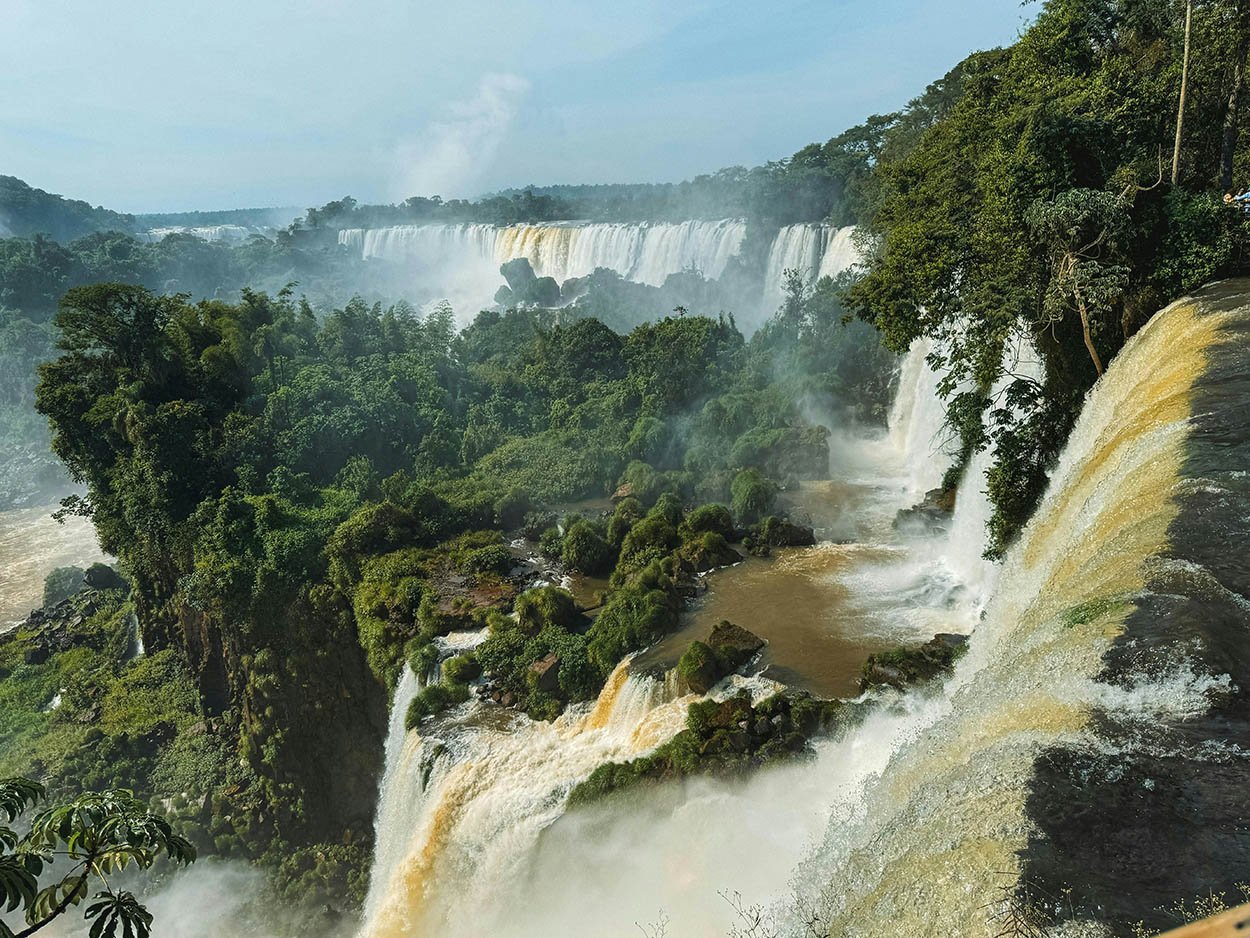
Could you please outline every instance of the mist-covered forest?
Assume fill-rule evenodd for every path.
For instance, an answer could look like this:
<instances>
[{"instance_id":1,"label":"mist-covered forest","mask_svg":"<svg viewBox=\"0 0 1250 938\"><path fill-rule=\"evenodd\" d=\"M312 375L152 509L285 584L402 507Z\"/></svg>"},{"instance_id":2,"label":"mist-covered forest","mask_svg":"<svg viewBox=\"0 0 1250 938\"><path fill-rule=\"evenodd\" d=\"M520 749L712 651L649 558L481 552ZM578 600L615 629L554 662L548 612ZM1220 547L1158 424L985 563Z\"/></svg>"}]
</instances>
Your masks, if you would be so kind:
<instances>
[{"instance_id":1,"label":"mist-covered forest","mask_svg":"<svg viewBox=\"0 0 1250 938\"><path fill-rule=\"evenodd\" d=\"M1002 828L1041 830L1040 803L1099 775L1064 749L1088 713L1166 673L1183 654L1132 671L1138 659L1096 644L1130 633L1148 606L1198 578L1146 581L1171 542L1178 552L1199 539L1179 494L1174 514L1121 521L1172 499L1132 487L1170 466L1169 492L1189 491L1191 466L1225 465L1207 451L1193 457L1169 436L1226 406L1210 387L1233 343L1205 309L1176 340L1158 407L1127 394L1093 412L1086 403L1119 387L1111 370L1170 301L1248 270L1249 216L1225 197L1250 186L1245 70L1250 55L1250 6L1240 0L1053 0L1038 5L1015 43L971 54L895 111L755 168L727 167L677 184L530 185L469 199L416 194L394 205L350 198L290 211L230 209L135 216L52 195L0 176L0 512L62 499L61 514L88 520L116 566L60 569L47 585L43 609L0 640L0 775L37 779L44 789L0 786L0 808L13 820L44 796L56 802L124 789L130 799L99 810L143 819L150 845L136 859L212 857L262 869L289 933L339 933L365 915L370 936L389 932L370 900L387 785L476 797L449 767L478 737L609 731L615 704L646 683L647 709L638 725L670 706L679 713L652 746L631 731L537 799L607 817L631 798L697 777L733 779L732 796L766 767L829 766L875 743L835 750L861 726L894 733L892 755L916 770L915 741L949 714L964 728L1025 725L1002 768L943 789L958 794L1035 771L1011 791L1031 818ZM603 267L560 284L522 259L497 269L506 284L486 308L457 308L417 295L404 262L369 255L339 236L346 229L461 224L742 222L744 235L715 278L689 265L648 284ZM857 645L853 691L836 698L784 686L796 669L744 670L773 639L720 623L659 666L628 670L688 623L714 572L837 561L810 581L837 582L846 620L868 615L845 597L867 605L893 650ZM1167 916L1140 897L1194 884L1164 876L1140 886L1078 881L1085 846L1016 844L995 859L1029 864L1048 885L1070 890L1059 912L1008 886L1007 908L1131 932L1130 910L1154 930ZM1184 704L1209 692L1235 721L1242 654L1185 619ZM822 244L853 227L856 261L825 277L813 269L771 270L776 243L792 225ZM1048 648L1068 656L1055 668L1124 669L1093 702L1033 704L1051 690L1049 665L1037 665ZM64 915L71 899L33 901L32 876L4 877L19 837L0 827L0 895L33 910L29 921ZM1054 547L1028 526L1047 511L1045 532L1099 531L1106 510L1125 548ZM872 521L824 535L807 502L816 483L842 514ZM822 896L811 935L857 922L855 904ZM193 233L148 234L149 228L277 226L266 234L214 242ZM573 875L536 844L516 849L532 877ZM1025 600L994 591L1037 567L1050 592ZM508 712L457 737L466 704ZM401 783L388 737L426 760ZM1004 660L1027 672L1017 696L1000 705ZM1244 869L1208 870L1211 892L1231 893ZM997 894L1001 867L951 895ZM827 848L862 878L878 859ZM924 827L924 818L890 818L873 837ZM882 495L901 446L911 477ZM116 923L143 917L105 886ZM396 883L442 848L433 833ZM998 757L962 750L940 768ZM953 703L942 697L941 681L972 689ZM1046 494L1057 477L1084 500Z\"/></svg>"}]
</instances>

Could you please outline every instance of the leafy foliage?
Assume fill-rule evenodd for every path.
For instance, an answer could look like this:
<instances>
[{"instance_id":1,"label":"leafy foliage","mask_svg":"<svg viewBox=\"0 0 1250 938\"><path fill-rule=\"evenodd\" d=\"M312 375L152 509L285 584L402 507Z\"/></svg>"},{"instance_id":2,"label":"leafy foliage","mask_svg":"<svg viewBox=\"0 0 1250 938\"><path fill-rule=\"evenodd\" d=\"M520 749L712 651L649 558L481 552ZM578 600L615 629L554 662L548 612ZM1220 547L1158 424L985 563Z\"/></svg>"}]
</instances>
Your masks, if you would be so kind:
<instances>
[{"instance_id":1,"label":"leafy foliage","mask_svg":"<svg viewBox=\"0 0 1250 938\"><path fill-rule=\"evenodd\" d=\"M114 891L107 878L132 866L148 870L161 856L184 866L197 858L195 848L126 790L85 793L70 801L44 809L33 816L27 833L19 838L10 828L0 828L0 899L8 912L23 909L28 927L16 933L0 922L0 934L20 938L36 933L87 898L91 881L99 878L105 889L95 895L85 911L91 938L114 938L120 926L123 935L147 938L153 918L130 891ZM0 780L0 808L11 822L43 799L43 787L22 778ZM40 878L51 869L54 856L68 863L55 869L56 878L41 887Z\"/></svg>"}]
</instances>

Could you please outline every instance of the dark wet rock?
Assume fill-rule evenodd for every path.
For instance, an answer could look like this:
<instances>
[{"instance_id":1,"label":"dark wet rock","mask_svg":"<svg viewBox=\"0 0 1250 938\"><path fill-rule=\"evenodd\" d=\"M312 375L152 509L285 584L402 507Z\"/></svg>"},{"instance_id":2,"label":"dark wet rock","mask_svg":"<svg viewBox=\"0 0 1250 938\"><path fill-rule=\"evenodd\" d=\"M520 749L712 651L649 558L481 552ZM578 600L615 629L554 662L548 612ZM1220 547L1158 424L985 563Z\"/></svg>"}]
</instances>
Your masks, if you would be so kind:
<instances>
[{"instance_id":1,"label":"dark wet rock","mask_svg":"<svg viewBox=\"0 0 1250 938\"><path fill-rule=\"evenodd\" d=\"M84 571L84 581L87 587L96 591L115 590L129 590L129 583L111 566L101 563L94 563Z\"/></svg>"},{"instance_id":2,"label":"dark wet rock","mask_svg":"<svg viewBox=\"0 0 1250 938\"><path fill-rule=\"evenodd\" d=\"M494 302L498 305L504 307L509 307L515 304L515 296L512 290L508 286L504 285L497 290L494 296Z\"/></svg>"},{"instance_id":3,"label":"dark wet rock","mask_svg":"<svg viewBox=\"0 0 1250 938\"><path fill-rule=\"evenodd\" d=\"M26 665L40 665L46 662L50 656L51 650L47 645L37 644L27 649L23 655L23 660Z\"/></svg>"},{"instance_id":4,"label":"dark wet rock","mask_svg":"<svg viewBox=\"0 0 1250 938\"><path fill-rule=\"evenodd\" d=\"M551 276L536 278L525 297L525 301L538 306L548 308L559 306L561 299L561 291L559 283Z\"/></svg>"},{"instance_id":5,"label":"dark wet rock","mask_svg":"<svg viewBox=\"0 0 1250 938\"><path fill-rule=\"evenodd\" d=\"M513 295L518 300L524 298L537 279L530 262L526 257L519 257L504 263L500 267L500 271Z\"/></svg>"},{"instance_id":6,"label":"dark wet rock","mask_svg":"<svg viewBox=\"0 0 1250 938\"><path fill-rule=\"evenodd\" d=\"M742 667L764 647L765 642L749 631L726 621L723 621L714 627L707 642L695 641L690 644L677 665L678 675L694 692L704 694L726 676Z\"/></svg>"},{"instance_id":7,"label":"dark wet rock","mask_svg":"<svg viewBox=\"0 0 1250 938\"><path fill-rule=\"evenodd\" d=\"M843 703L823 700L800 694L777 694L753 706L748 694L722 700L699 701L689 706L686 729L650 755L627 763L609 763L599 767L587 780L576 787L569 800L572 805L586 803L636 785L661 782L698 774L739 775L764 765L810 754L810 740L818 734L832 731L842 724Z\"/></svg>"},{"instance_id":8,"label":"dark wet rock","mask_svg":"<svg viewBox=\"0 0 1250 938\"><path fill-rule=\"evenodd\" d=\"M920 503L910 508L899 510L893 523L896 529L943 530L948 526L954 511L957 494L955 488L945 489L940 488L929 491Z\"/></svg>"},{"instance_id":9,"label":"dark wet rock","mask_svg":"<svg viewBox=\"0 0 1250 938\"><path fill-rule=\"evenodd\" d=\"M554 694L559 692L559 658L555 653L551 653L530 666L530 678L536 690L545 693Z\"/></svg>"},{"instance_id":10,"label":"dark wet rock","mask_svg":"<svg viewBox=\"0 0 1250 938\"><path fill-rule=\"evenodd\" d=\"M720 655L732 665L731 669L735 670L743 665L765 646L766 642L758 636L746 629L727 621L722 621L713 628L708 644Z\"/></svg>"}]
</instances>

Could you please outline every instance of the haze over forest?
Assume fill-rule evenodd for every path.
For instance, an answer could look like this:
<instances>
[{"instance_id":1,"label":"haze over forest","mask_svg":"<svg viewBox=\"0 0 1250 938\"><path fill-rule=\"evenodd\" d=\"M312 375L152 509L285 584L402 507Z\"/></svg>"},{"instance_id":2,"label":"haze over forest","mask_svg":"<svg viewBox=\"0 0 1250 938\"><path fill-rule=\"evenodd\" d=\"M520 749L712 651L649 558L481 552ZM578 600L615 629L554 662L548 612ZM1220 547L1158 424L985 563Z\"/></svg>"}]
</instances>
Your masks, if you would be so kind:
<instances>
[{"instance_id":1,"label":"haze over forest","mask_svg":"<svg viewBox=\"0 0 1250 938\"><path fill-rule=\"evenodd\" d=\"M952 938L1181 938L1250 923L1250 559L1250 0L1016 0L738 3L364 3L66 4L9 0L0 88L0 937L211 938L620 938Z\"/></svg>"}]
</instances>

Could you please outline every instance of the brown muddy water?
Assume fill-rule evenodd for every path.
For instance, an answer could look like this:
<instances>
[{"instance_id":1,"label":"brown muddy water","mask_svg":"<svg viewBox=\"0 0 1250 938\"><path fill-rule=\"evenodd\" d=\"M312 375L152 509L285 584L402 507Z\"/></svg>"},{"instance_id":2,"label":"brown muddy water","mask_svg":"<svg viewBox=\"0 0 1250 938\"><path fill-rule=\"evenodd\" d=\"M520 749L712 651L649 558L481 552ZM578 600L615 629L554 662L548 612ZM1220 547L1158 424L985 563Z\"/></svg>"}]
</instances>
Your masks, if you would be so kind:
<instances>
[{"instance_id":1,"label":"brown muddy water","mask_svg":"<svg viewBox=\"0 0 1250 938\"><path fill-rule=\"evenodd\" d=\"M894 533L879 489L871 484L830 481L807 483L783 496L782 505L797 519L811 525L824 540L813 547L780 549L768 558L749 557L737 565L712 572L704 578L709 590L692 603L681 628L638 657L633 666L639 670L673 666L692 640L707 638L715 624L725 619L752 631L768 642L757 667L790 686L824 697L853 697L859 694L859 679L868 656L907 643L927 640L940 631L967 631L967 615L953 586L916 563L915 551Z\"/></svg>"},{"instance_id":2,"label":"brown muddy water","mask_svg":"<svg viewBox=\"0 0 1250 938\"><path fill-rule=\"evenodd\" d=\"M30 612L41 604L44 580L56 567L72 565L83 567L109 559L99 548L92 525L85 518L68 517L63 524L54 520L51 515L59 506L50 505L0 512L0 632L13 628Z\"/></svg>"}]
</instances>

